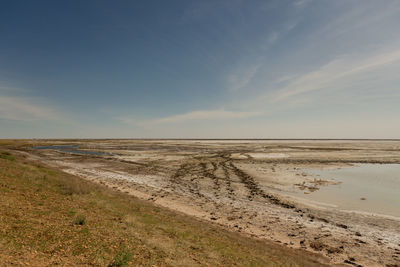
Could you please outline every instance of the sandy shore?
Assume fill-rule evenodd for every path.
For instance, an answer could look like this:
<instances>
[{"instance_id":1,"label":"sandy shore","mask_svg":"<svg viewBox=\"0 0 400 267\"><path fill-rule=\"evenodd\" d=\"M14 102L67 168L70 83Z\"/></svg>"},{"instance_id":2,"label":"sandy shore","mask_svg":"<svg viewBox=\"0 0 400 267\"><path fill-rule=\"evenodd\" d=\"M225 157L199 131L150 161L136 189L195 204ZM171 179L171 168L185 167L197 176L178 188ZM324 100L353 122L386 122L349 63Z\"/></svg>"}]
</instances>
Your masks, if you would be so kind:
<instances>
[{"instance_id":1,"label":"sandy shore","mask_svg":"<svg viewBox=\"0 0 400 267\"><path fill-rule=\"evenodd\" d=\"M78 155L50 150L26 150L22 152L31 158L62 169L67 172L169 208L219 224L236 231L259 238L269 239L288 247L299 248L321 254L329 258L332 263L346 263L350 265L377 266L399 266L400 258L400 220L394 217L373 215L359 212L347 212L293 198L286 197L284 193L293 190L303 190L307 193L336 182L310 177L303 172L302 168L333 168L347 166L356 163L400 163L400 142L392 141L233 141L126 140L58 141L51 140L43 144L76 144L83 150L107 152L113 155Z\"/></svg>"}]
</instances>

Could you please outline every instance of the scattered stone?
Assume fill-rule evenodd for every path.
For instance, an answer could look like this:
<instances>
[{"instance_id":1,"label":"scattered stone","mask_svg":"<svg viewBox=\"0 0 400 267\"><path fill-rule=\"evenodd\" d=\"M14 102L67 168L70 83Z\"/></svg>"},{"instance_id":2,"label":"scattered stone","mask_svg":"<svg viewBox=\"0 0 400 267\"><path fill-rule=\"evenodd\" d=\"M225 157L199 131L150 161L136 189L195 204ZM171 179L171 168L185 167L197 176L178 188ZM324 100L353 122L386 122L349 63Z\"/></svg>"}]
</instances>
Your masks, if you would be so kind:
<instances>
[{"instance_id":1,"label":"scattered stone","mask_svg":"<svg viewBox=\"0 0 400 267\"><path fill-rule=\"evenodd\" d=\"M338 223L337 225L336 223L337 226L345 229L348 229L348 226L343 224Z\"/></svg>"},{"instance_id":2,"label":"scattered stone","mask_svg":"<svg viewBox=\"0 0 400 267\"><path fill-rule=\"evenodd\" d=\"M327 249L327 253L330 254L337 253L341 253L342 251L343 246L342 248L340 247L328 247Z\"/></svg>"},{"instance_id":3,"label":"scattered stone","mask_svg":"<svg viewBox=\"0 0 400 267\"><path fill-rule=\"evenodd\" d=\"M361 267L363 266L358 264L357 264L353 261L355 261L355 259L351 257L348 259L344 260L344 263L350 264L354 266Z\"/></svg>"},{"instance_id":4,"label":"scattered stone","mask_svg":"<svg viewBox=\"0 0 400 267\"><path fill-rule=\"evenodd\" d=\"M325 246L321 241L313 241L311 242L310 243L310 247L317 251L321 251Z\"/></svg>"},{"instance_id":5,"label":"scattered stone","mask_svg":"<svg viewBox=\"0 0 400 267\"><path fill-rule=\"evenodd\" d=\"M357 242L362 244L366 244L366 242L362 240L358 239L355 239Z\"/></svg>"},{"instance_id":6,"label":"scattered stone","mask_svg":"<svg viewBox=\"0 0 400 267\"><path fill-rule=\"evenodd\" d=\"M325 223L329 223L329 221L327 219L319 217L318 219L317 217L318 220L324 222Z\"/></svg>"}]
</instances>

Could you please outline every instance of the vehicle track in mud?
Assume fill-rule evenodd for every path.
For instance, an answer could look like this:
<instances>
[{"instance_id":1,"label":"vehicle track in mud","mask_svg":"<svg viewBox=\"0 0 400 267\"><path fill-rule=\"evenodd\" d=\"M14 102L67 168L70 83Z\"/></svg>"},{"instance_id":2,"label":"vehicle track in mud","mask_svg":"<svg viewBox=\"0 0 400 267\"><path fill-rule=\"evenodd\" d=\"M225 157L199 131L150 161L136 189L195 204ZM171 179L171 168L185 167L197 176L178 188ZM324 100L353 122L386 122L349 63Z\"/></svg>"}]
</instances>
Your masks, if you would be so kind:
<instances>
[{"instance_id":1,"label":"vehicle track in mud","mask_svg":"<svg viewBox=\"0 0 400 267\"><path fill-rule=\"evenodd\" d=\"M173 190L187 191L195 196L204 198L205 197L200 191L198 181L199 177L198 173L199 171L197 165L193 163L184 162L186 163L181 164L177 170L171 175L169 181L170 185Z\"/></svg>"},{"instance_id":2,"label":"vehicle track in mud","mask_svg":"<svg viewBox=\"0 0 400 267\"><path fill-rule=\"evenodd\" d=\"M169 181L173 189L183 185L189 193L194 193L195 195L204 197L206 196L199 191L207 192L212 191L212 195L217 199L224 197L233 198L234 194L234 190L232 187L232 172L226 163L230 160L225 157L217 156L218 157L213 156L209 157L197 157L190 159L190 163L186 162L181 163L177 170L171 175ZM206 188L208 179L212 184L211 188Z\"/></svg>"},{"instance_id":3,"label":"vehicle track in mud","mask_svg":"<svg viewBox=\"0 0 400 267\"><path fill-rule=\"evenodd\" d=\"M226 189L228 193L228 197L231 199L234 199L235 195L231 180L228 167L226 166L226 162L223 162L218 165L222 168L225 179L225 183Z\"/></svg>"},{"instance_id":4,"label":"vehicle track in mud","mask_svg":"<svg viewBox=\"0 0 400 267\"><path fill-rule=\"evenodd\" d=\"M234 200L241 197L237 189L235 190L231 183L235 183L237 187L242 187L246 189L246 196L243 197L252 202L256 198L268 200L271 203L287 208L295 208L294 204L284 202L275 196L264 191L251 175L242 170L235 165L233 160L227 153L219 155L216 155L208 157L200 157L192 158L190 163L186 162L182 163L176 171L171 175L169 180L173 189L177 189L179 187L183 187L189 192L199 197L206 197L201 191L210 192L210 189L216 199L224 198L225 197L229 199ZM209 179L213 184L212 188L204 188L206 179Z\"/></svg>"}]
</instances>

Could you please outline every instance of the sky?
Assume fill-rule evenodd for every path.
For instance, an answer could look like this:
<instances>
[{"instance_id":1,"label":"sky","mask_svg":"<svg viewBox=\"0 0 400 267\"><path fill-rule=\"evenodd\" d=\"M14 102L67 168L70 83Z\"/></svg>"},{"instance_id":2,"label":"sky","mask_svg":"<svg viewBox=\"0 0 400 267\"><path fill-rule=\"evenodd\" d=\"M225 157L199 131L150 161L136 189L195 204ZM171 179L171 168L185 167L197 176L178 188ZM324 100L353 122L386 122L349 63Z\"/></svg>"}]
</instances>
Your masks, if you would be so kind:
<instances>
[{"instance_id":1,"label":"sky","mask_svg":"<svg viewBox=\"0 0 400 267\"><path fill-rule=\"evenodd\" d=\"M21 1L3 0L0 4L0 138L400 138L400 1L396 0L317 0L269 1L246 0L157 0L135 1L119 0Z\"/></svg>"}]
</instances>

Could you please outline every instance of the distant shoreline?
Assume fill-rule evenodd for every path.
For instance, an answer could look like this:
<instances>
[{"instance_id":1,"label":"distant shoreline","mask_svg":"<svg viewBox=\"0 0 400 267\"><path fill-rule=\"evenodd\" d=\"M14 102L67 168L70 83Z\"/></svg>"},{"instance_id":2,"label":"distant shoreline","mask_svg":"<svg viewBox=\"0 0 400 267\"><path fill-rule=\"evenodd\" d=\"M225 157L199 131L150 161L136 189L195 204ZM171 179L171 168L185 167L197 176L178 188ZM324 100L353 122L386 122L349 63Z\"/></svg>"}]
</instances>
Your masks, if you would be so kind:
<instances>
[{"instance_id":1,"label":"distant shoreline","mask_svg":"<svg viewBox=\"0 0 400 267\"><path fill-rule=\"evenodd\" d=\"M335 138L0 138L0 140L61 140L59 141L66 140L116 140L156 140L154 141L161 140L165 141L167 140L200 141L400 141L400 138L396 139L383 139L363 138L359 139L345 138L341 139Z\"/></svg>"}]
</instances>

